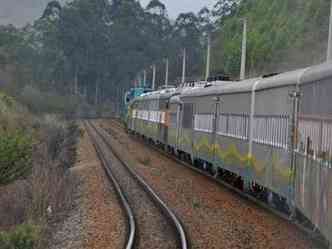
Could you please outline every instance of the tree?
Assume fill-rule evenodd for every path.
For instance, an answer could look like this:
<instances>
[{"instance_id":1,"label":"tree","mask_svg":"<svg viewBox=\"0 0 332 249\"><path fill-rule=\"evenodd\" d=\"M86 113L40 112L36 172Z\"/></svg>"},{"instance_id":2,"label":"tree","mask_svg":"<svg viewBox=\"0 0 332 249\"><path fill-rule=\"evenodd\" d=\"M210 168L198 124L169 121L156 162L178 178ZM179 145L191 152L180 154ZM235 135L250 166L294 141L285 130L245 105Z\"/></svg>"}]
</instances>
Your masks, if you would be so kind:
<instances>
[{"instance_id":1,"label":"tree","mask_svg":"<svg viewBox=\"0 0 332 249\"><path fill-rule=\"evenodd\" d=\"M225 18L226 18L235 14L236 10L237 10L239 5L241 2L241 0L218 0L216 4L214 6L212 11L212 15L216 18L217 24L221 24ZM251 0L247 1L250 2Z\"/></svg>"},{"instance_id":2,"label":"tree","mask_svg":"<svg viewBox=\"0 0 332 249\"><path fill-rule=\"evenodd\" d=\"M158 0L151 0L149 4L147 5L146 10L151 14L157 15L158 16L167 17L167 12L166 7L163 3Z\"/></svg>"},{"instance_id":3,"label":"tree","mask_svg":"<svg viewBox=\"0 0 332 249\"><path fill-rule=\"evenodd\" d=\"M203 74L203 45L201 41L202 34L200 28L200 23L198 17L194 13L191 12L187 13L183 13L179 15L174 24L173 39L178 46L178 51L180 58L182 55L182 49L186 47L187 55L188 75L189 75L196 79L200 79ZM178 70L181 70L181 62L177 66Z\"/></svg>"},{"instance_id":4,"label":"tree","mask_svg":"<svg viewBox=\"0 0 332 249\"><path fill-rule=\"evenodd\" d=\"M206 7L203 7L198 13L198 19L201 33L204 35L212 33L215 29L215 26L213 22L213 15L211 11Z\"/></svg>"},{"instance_id":5,"label":"tree","mask_svg":"<svg viewBox=\"0 0 332 249\"><path fill-rule=\"evenodd\" d=\"M317 41L327 39L329 8L330 0L309 1L299 0L295 1L291 0L280 1L266 0L249 0L245 1L241 1L231 15L223 16L228 13L227 9L222 13L218 22L218 30L214 49L215 53L213 57L214 61L214 70L224 70L237 78L239 72L241 52L242 26L241 18L246 17L248 21L248 39L247 62L250 76L255 76L263 74L290 70L306 66L323 61L325 57L325 43L317 43Z\"/></svg>"}]
</instances>

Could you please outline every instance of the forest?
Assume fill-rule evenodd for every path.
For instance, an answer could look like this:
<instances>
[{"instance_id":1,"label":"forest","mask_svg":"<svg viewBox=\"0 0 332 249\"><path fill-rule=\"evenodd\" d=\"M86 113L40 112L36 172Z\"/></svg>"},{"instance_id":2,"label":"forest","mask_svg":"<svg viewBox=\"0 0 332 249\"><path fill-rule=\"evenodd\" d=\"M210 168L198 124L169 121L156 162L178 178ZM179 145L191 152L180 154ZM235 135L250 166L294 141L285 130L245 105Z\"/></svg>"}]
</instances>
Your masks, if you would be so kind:
<instances>
[{"instance_id":1,"label":"forest","mask_svg":"<svg viewBox=\"0 0 332 249\"><path fill-rule=\"evenodd\" d=\"M187 50L187 80L204 80L206 58L207 36L212 37L212 75L226 74L235 79L239 79L243 17L248 20L247 78L268 73L285 71L321 62L325 59L325 54L328 34L329 0L218 0L212 9L204 8L198 13L182 13L174 20L169 18L166 7L160 0L152 0L145 8L136 0L116 0L112 1L100 0L75 0L62 5L57 1L51 1L38 19L22 28L17 28L12 25L0 26L0 72L4 75L0 81L0 86L12 95L16 96L33 109L39 112L51 111L56 112L71 111L83 100L91 104L113 103L122 101L123 93L131 87L145 69L148 73L148 84L151 84L152 73L151 64L157 64L157 85L163 85L165 74L165 59L169 58L170 68L170 82L174 85L180 82L183 48Z\"/></svg>"},{"instance_id":2,"label":"forest","mask_svg":"<svg viewBox=\"0 0 332 249\"><path fill-rule=\"evenodd\" d=\"M73 209L77 180L71 169L77 160L77 146L84 132L73 120L74 114L86 110L113 110L123 103L125 92L135 85L145 69L147 73L147 87L151 86L153 63L157 69L156 79L157 87L162 86L165 80L165 60L169 61L169 84L177 85L181 82L183 50L187 53L187 81L205 79L207 43L211 39L211 75L224 74L239 80L243 23L244 17L248 23L247 70L246 78L277 72L281 72L323 62L326 58L331 0L217 0L212 8L203 8L197 13L181 13L175 20L169 17L167 7L161 0L152 0L145 8L137 0L73 0L67 2L52 0L37 19L23 27L11 25L0 25L0 209L0 248L47 248L53 223L64 220L68 211Z\"/></svg>"}]
</instances>

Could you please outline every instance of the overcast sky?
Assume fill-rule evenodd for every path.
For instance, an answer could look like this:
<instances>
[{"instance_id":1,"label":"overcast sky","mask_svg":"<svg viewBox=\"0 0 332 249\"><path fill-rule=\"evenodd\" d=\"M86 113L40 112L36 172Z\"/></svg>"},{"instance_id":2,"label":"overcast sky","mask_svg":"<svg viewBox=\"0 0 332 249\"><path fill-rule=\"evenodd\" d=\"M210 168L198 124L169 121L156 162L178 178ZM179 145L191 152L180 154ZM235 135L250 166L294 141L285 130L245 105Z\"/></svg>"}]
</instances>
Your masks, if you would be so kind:
<instances>
[{"instance_id":1,"label":"overcast sky","mask_svg":"<svg viewBox=\"0 0 332 249\"><path fill-rule=\"evenodd\" d=\"M168 12L169 16L174 19L175 18L176 18L179 13L192 11L196 13L197 12L202 8L205 6L211 7L215 4L217 0L159 0L162 2L166 5ZM151 0L140 0L143 6L145 7L150 1Z\"/></svg>"},{"instance_id":2,"label":"overcast sky","mask_svg":"<svg viewBox=\"0 0 332 249\"><path fill-rule=\"evenodd\" d=\"M40 17L47 4L51 0L0 0L0 25L12 23L12 24L20 26L32 21L37 18ZM167 7L170 18L175 19L179 13L192 11L197 13L203 6L212 6L217 0L161 0ZM140 0L144 8L150 0Z\"/></svg>"}]
</instances>

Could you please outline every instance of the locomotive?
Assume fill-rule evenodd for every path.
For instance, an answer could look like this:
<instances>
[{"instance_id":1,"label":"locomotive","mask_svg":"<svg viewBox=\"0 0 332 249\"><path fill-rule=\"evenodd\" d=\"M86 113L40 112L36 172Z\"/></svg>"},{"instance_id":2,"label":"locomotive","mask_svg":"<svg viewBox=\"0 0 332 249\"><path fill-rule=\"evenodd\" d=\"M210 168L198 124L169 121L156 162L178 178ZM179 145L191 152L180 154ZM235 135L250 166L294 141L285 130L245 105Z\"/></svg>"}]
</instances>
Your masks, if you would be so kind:
<instances>
[{"instance_id":1,"label":"locomotive","mask_svg":"<svg viewBox=\"0 0 332 249\"><path fill-rule=\"evenodd\" d=\"M228 79L205 82L188 83L177 88L166 89L142 94L129 102L127 125L130 132L137 134L157 145L218 177L225 179L243 190L256 196L262 196L271 205L283 209L290 214L298 213L312 223L331 243L332 237L332 73L332 64L326 63L307 68L240 81L232 81Z\"/></svg>"},{"instance_id":2,"label":"locomotive","mask_svg":"<svg viewBox=\"0 0 332 249\"><path fill-rule=\"evenodd\" d=\"M148 88L143 87L139 87L137 88L132 88L128 91L125 93L124 100L124 108L121 112L122 119L126 121L128 117L128 109L130 102L136 98L137 97L145 93L151 92L152 90Z\"/></svg>"}]
</instances>

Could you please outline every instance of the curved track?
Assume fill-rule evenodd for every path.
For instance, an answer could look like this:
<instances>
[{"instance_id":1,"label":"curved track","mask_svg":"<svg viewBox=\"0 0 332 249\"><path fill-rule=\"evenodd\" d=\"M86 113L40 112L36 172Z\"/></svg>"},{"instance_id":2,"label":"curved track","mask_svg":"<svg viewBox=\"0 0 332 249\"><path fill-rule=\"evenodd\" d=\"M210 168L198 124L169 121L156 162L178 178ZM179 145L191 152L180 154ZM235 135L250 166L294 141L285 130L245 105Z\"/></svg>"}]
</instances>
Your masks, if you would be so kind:
<instances>
[{"instance_id":1,"label":"curved track","mask_svg":"<svg viewBox=\"0 0 332 249\"><path fill-rule=\"evenodd\" d=\"M134 248L134 244L136 232L136 222L133 211L128 202L127 198L125 194L121 188L118 182L115 178L111 170L109 169L111 168L100 148L97 144L97 142L95 138L92 134L87 125L86 123L85 125L86 131L87 131L90 137L91 138L99 159L102 165L107 177L111 182L115 188L116 191L121 201L121 205L122 205L125 211L126 215L128 219L128 236L126 244L124 248L126 249L130 249Z\"/></svg>"},{"instance_id":2,"label":"curved track","mask_svg":"<svg viewBox=\"0 0 332 249\"><path fill-rule=\"evenodd\" d=\"M103 134L104 130L100 130L91 123L85 122L86 128L93 142L102 163L108 176L113 183L117 191L127 215L128 219L129 230L127 242L125 248L163 248L168 249L175 248L188 249L188 240L184 229L181 223L174 213L167 206L153 190L122 158L117 151L113 148L111 143L107 140Z\"/></svg>"},{"instance_id":3,"label":"curved track","mask_svg":"<svg viewBox=\"0 0 332 249\"><path fill-rule=\"evenodd\" d=\"M318 243L322 245L327 245L327 241L323 238L321 234L317 233L317 231L313 231L309 228L296 220L293 220L288 216L282 212L270 206L264 202L256 198L255 197L240 190L226 182L210 174L204 170L196 167L187 162L180 159L174 155L170 154L158 147L144 140L140 139L135 140L155 151L166 158L167 158L204 176L226 188L238 195L242 198L246 199L254 203L260 207L287 221L294 224L297 228L303 232L309 237ZM119 121L115 119L111 119L111 124L118 128L123 129L124 128Z\"/></svg>"}]
</instances>

